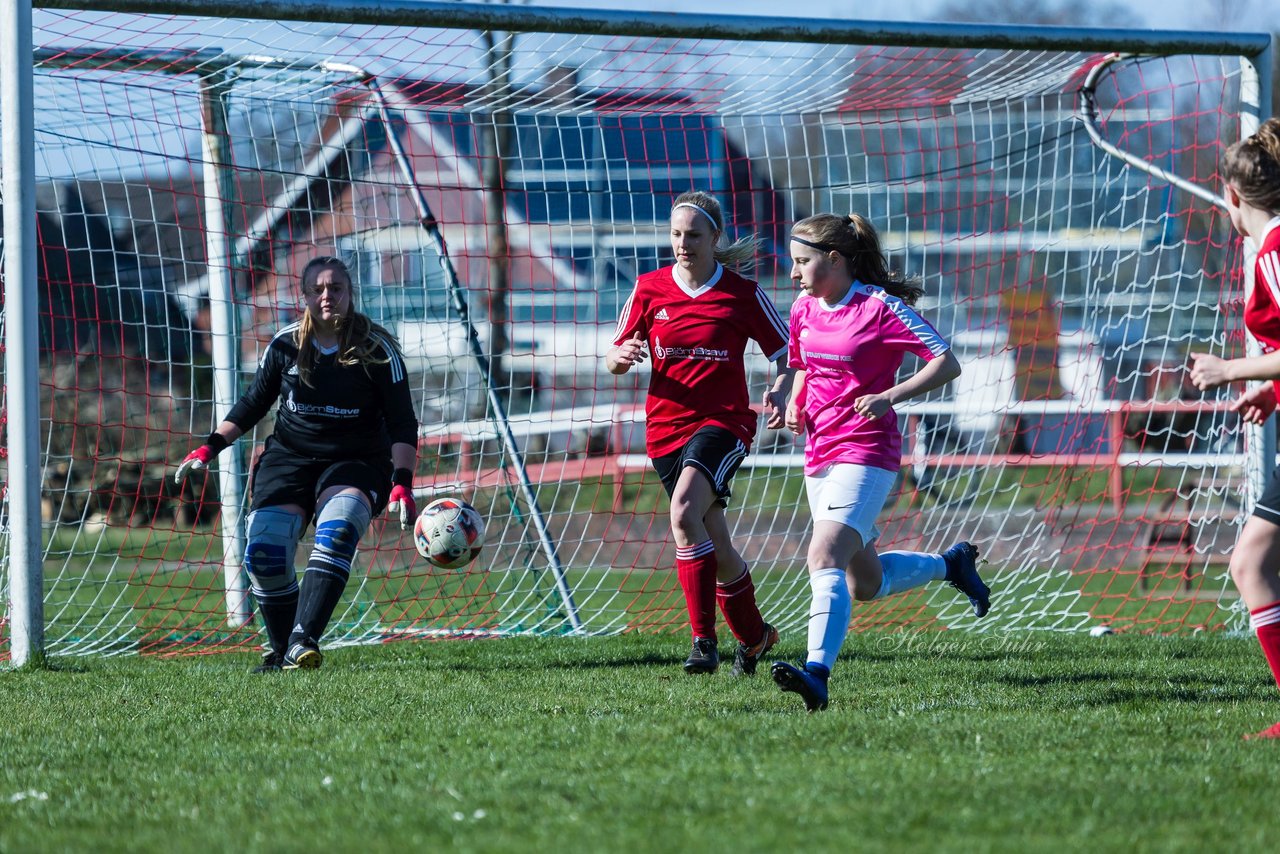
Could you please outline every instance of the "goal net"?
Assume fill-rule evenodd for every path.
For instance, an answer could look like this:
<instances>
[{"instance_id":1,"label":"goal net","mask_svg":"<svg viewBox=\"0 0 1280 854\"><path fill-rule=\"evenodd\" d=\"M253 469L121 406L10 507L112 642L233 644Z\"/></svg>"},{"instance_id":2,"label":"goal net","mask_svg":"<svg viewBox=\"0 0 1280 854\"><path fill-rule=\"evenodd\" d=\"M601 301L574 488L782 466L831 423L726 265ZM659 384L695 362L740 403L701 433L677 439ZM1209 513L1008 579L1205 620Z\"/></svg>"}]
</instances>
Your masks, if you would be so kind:
<instances>
[{"instance_id":1,"label":"goal net","mask_svg":"<svg viewBox=\"0 0 1280 854\"><path fill-rule=\"evenodd\" d=\"M214 426L251 375L268 339L300 312L295 275L313 254L339 254L353 270L361 309L398 334L408 358L421 429L417 500L461 495L487 518L485 552L467 569L446 571L426 565L398 526L378 518L365 537L326 645L476 634L662 631L686 626L663 490L643 454L645 370L614 378L602 365L618 311L638 274L671 262L665 221L675 194L698 187L719 195L733 235L765 238L753 274L784 313L794 299L786 242L790 223L815 212L862 212L879 227L892 267L923 278L922 312L952 343L965 371L955 384L900 409L906 449L901 477L880 520L880 549L940 551L961 538L979 545L994 594L991 616L975 622L963 597L941 584L854 608L854 629L1118 629L1161 633L1243 626L1225 563L1244 511L1257 444L1226 410L1227 393L1201 395L1187 383L1188 352L1243 353L1241 250L1220 210L1100 150L1080 120L1079 90L1101 51L828 43L613 33L519 32L40 10L36 14L41 479L46 646L54 655L132 651L166 655L252 648L263 641L240 567L248 474L272 419L222 454L216 472L174 486L174 467ZM1139 53L1109 67L1095 86L1096 131L1120 149L1212 189L1221 147L1239 137L1253 71L1240 55ZM787 632L802 629L809 604L801 443L763 426L735 482L729 517L767 618ZM759 400L771 370L754 349L747 358L753 400Z\"/></svg>"}]
</instances>

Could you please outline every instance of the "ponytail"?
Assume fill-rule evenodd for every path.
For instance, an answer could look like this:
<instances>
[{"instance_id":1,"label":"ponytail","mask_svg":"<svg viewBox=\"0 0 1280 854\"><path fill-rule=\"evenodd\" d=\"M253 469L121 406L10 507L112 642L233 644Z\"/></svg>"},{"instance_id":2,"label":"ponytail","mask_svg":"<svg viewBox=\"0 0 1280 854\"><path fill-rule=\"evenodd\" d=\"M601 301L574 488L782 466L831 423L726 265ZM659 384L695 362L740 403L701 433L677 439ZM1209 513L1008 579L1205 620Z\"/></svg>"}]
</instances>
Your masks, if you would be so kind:
<instances>
[{"instance_id":1,"label":"ponytail","mask_svg":"<svg viewBox=\"0 0 1280 854\"><path fill-rule=\"evenodd\" d=\"M818 214L798 221L792 228L793 235L801 237L804 243L822 251L835 252L845 258L850 274L855 281L879 287L910 305L914 305L925 292L919 280L889 269L881 247L877 231L868 219L858 214L850 214L843 217L832 214Z\"/></svg>"}]
</instances>

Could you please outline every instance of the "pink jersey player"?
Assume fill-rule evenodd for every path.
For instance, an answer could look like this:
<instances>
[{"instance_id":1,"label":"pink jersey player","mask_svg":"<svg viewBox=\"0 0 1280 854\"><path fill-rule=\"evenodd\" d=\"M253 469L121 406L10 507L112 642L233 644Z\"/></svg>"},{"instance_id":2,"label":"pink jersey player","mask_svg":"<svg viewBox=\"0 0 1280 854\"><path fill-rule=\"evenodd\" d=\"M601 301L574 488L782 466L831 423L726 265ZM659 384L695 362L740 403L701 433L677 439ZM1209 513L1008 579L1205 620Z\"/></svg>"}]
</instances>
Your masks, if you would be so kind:
<instances>
[{"instance_id":1,"label":"pink jersey player","mask_svg":"<svg viewBox=\"0 0 1280 854\"><path fill-rule=\"evenodd\" d=\"M1224 196L1232 224L1239 233L1253 241L1259 249L1254 268L1255 281L1244 314L1245 326L1264 351L1261 355L1227 359L1205 353L1192 353L1191 381L1203 391L1235 382L1255 381L1229 405L1246 423L1261 424L1273 415L1277 405L1276 379L1280 379L1280 119L1270 118L1253 135L1232 145L1224 152L1220 171L1225 182ZM1280 570L1274 557L1280 550L1280 469L1275 469L1240 533L1230 561L1230 574L1251 616L1251 624L1276 682L1280 687ZM1280 722L1245 738L1280 739Z\"/></svg>"},{"instance_id":2,"label":"pink jersey player","mask_svg":"<svg viewBox=\"0 0 1280 854\"><path fill-rule=\"evenodd\" d=\"M875 228L863 217L820 214L794 224L791 238L792 278L803 291L791 310L790 365L797 370L784 421L796 434L806 433L805 480L814 527L807 558L812 596L806 661L800 666L776 661L770 671L781 690L799 694L810 712L827 707L828 678L848 630L853 598L872 601L934 581L947 581L968 597L975 615L982 618L989 609L990 591L976 571L978 549L969 542L957 542L944 553L877 552L875 522L890 493L901 464L901 435L893 406L949 383L960 373L960 366L946 341L911 306L923 292L919 284L888 272ZM924 361L924 365L901 383L896 376L908 353Z\"/></svg>"}]
</instances>

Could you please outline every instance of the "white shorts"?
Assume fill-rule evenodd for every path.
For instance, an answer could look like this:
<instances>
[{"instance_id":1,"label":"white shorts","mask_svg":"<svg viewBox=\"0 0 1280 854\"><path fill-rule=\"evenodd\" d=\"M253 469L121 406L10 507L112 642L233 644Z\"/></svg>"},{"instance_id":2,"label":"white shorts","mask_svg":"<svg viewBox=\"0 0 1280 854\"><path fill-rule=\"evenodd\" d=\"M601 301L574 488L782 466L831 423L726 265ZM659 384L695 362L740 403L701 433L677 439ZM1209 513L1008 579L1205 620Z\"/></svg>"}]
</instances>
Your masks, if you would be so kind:
<instances>
[{"instance_id":1,"label":"white shorts","mask_svg":"<svg viewBox=\"0 0 1280 854\"><path fill-rule=\"evenodd\" d=\"M816 521L835 521L857 531L864 544L869 545L877 539L880 533L875 523L887 500L897 477L897 473L879 468L847 463L837 463L829 466L816 475L805 477L812 518Z\"/></svg>"}]
</instances>

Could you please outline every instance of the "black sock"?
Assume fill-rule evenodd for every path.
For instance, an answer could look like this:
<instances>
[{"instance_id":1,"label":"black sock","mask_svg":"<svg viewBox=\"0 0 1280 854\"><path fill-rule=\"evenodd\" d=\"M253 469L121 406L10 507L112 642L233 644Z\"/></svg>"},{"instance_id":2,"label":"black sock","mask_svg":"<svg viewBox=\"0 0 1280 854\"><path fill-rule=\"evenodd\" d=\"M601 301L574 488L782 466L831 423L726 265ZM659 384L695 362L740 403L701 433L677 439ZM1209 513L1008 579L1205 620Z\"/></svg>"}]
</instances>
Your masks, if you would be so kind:
<instances>
[{"instance_id":1,"label":"black sock","mask_svg":"<svg viewBox=\"0 0 1280 854\"><path fill-rule=\"evenodd\" d=\"M308 566L301 587L301 592L296 611L296 617L288 641L290 645L297 642L303 642L317 646L345 589L347 578L334 575L331 570L317 571Z\"/></svg>"},{"instance_id":2,"label":"black sock","mask_svg":"<svg viewBox=\"0 0 1280 854\"><path fill-rule=\"evenodd\" d=\"M299 591L295 588L290 594L258 600L258 609L263 622L271 649L282 656L287 649L299 599Z\"/></svg>"}]
</instances>

